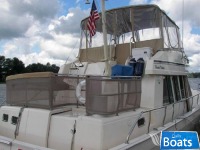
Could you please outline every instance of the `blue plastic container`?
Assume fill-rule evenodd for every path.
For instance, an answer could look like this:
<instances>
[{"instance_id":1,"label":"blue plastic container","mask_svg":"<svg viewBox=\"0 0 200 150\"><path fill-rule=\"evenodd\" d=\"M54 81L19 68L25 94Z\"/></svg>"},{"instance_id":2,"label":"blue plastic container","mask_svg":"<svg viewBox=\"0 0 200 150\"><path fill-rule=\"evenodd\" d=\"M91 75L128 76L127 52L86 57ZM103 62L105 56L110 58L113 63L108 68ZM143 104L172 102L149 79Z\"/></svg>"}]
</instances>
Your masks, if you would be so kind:
<instances>
[{"instance_id":1,"label":"blue plastic container","mask_svg":"<svg viewBox=\"0 0 200 150\"><path fill-rule=\"evenodd\" d=\"M119 65L115 65L112 67L112 71L111 76L132 76L133 74L133 67L131 66Z\"/></svg>"}]
</instances>

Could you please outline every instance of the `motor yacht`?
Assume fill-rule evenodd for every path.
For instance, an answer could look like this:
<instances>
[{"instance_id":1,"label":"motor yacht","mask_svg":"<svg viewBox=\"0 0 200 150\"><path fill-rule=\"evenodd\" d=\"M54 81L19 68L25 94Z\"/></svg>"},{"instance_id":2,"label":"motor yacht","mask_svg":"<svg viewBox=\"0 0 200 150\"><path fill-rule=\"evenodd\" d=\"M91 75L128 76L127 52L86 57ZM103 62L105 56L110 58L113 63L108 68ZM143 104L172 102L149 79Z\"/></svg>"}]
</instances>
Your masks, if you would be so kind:
<instances>
[{"instance_id":1,"label":"motor yacht","mask_svg":"<svg viewBox=\"0 0 200 150\"><path fill-rule=\"evenodd\" d=\"M82 20L80 25L81 29L80 46L79 53L76 59L72 62L68 62L61 66L58 74L50 72L42 72L12 75L7 77L6 81L7 95L7 106L0 106L0 149L7 150L103 150L111 149L114 150L134 149L138 150L151 149L159 149L159 140L161 131L188 130L194 130L200 119L199 92L190 89L187 76L188 59L184 51L180 37L179 28L172 19L169 18L165 12L155 5L137 5L107 10L99 14L100 19L96 20L96 36L90 37L87 25L89 17Z\"/></svg>"}]
</instances>

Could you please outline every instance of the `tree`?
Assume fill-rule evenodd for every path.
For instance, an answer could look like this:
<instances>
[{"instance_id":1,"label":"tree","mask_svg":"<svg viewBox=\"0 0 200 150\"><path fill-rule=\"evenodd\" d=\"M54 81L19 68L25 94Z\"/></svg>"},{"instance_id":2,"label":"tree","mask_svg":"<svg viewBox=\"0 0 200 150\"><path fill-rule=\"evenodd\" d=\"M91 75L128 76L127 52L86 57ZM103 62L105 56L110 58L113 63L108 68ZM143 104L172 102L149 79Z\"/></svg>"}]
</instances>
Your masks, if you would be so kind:
<instances>
[{"instance_id":1,"label":"tree","mask_svg":"<svg viewBox=\"0 0 200 150\"><path fill-rule=\"evenodd\" d=\"M56 73L58 73L59 69L59 67L54 64L52 66L49 62L45 65L41 64L42 63L37 63L31 64L26 67L22 61L15 57L13 59L9 58L5 58L4 56L0 56L0 82L5 82L6 77L10 75L18 74L28 72L26 73L37 72L44 72L48 71Z\"/></svg>"},{"instance_id":2,"label":"tree","mask_svg":"<svg viewBox=\"0 0 200 150\"><path fill-rule=\"evenodd\" d=\"M54 64L52 64L51 67L51 71L55 73L59 73L58 72L60 68Z\"/></svg>"},{"instance_id":3,"label":"tree","mask_svg":"<svg viewBox=\"0 0 200 150\"><path fill-rule=\"evenodd\" d=\"M26 72L25 71L25 66L23 62L18 59L19 58L14 57L12 61L13 65L12 63L12 74L17 74Z\"/></svg>"},{"instance_id":4,"label":"tree","mask_svg":"<svg viewBox=\"0 0 200 150\"><path fill-rule=\"evenodd\" d=\"M3 70L3 66L5 59L5 57L4 56L0 56L0 82L3 82L4 73Z\"/></svg>"},{"instance_id":5,"label":"tree","mask_svg":"<svg viewBox=\"0 0 200 150\"><path fill-rule=\"evenodd\" d=\"M2 69L5 76L13 75L12 74L12 66L13 64L12 59L8 58L6 58L3 64L3 69Z\"/></svg>"},{"instance_id":6,"label":"tree","mask_svg":"<svg viewBox=\"0 0 200 150\"><path fill-rule=\"evenodd\" d=\"M45 65L44 65L40 63L34 64L36 63L32 64L31 64L26 67L26 71L27 73L34 72L44 72L48 71L56 73L58 73L59 69L59 67L54 64L52 66L49 62Z\"/></svg>"},{"instance_id":7,"label":"tree","mask_svg":"<svg viewBox=\"0 0 200 150\"><path fill-rule=\"evenodd\" d=\"M3 81L4 82L6 77L10 75L18 74L20 73L24 73L25 69L24 63L17 58L15 56L13 59L7 58L5 59L4 55L2 58L1 56L1 60L2 60L0 64L1 64L1 77L0 75L1 81ZM4 60L3 58L4 56Z\"/></svg>"}]
</instances>

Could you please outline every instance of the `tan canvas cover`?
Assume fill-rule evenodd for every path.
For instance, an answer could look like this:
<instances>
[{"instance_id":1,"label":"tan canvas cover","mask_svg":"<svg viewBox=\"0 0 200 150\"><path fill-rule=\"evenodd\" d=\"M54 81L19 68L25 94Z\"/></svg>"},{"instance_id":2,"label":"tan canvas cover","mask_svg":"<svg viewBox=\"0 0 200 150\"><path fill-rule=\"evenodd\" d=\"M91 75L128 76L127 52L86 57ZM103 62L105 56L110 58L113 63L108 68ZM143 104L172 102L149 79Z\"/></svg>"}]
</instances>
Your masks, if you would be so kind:
<instances>
[{"instance_id":1,"label":"tan canvas cover","mask_svg":"<svg viewBox=\"0 0 200 150\"><path fill-rule=\"evenodd\" d=\"M36 72L34 73L28 73L13 75L9 76L5 79L8 81L9 80L19 79L28 78L36 78L47 77L51 77L56 75L52 72Z\"/></svg>"}]
</instances>

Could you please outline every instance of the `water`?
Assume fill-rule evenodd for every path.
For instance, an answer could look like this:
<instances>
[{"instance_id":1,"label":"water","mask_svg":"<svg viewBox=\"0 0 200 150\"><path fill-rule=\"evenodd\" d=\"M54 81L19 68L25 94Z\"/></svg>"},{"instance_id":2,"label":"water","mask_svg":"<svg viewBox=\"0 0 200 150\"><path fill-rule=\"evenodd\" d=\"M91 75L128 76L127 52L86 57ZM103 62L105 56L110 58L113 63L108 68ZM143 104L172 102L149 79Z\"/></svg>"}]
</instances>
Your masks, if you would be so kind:
<instances>
[{"instance_id":1,"label":"water","mask_svg":"<svg viewBox=\"0 0 200 150\"><path fill-rule=\"evenodd\" d=\"M200 78L189 78L188 80L191 88L195 90L199 90L200 92Z\"/></svg>"},{"instance_id":2,"label":"water","mask_svg":"<svg viewBox=\"0 0 200 150\"><path fill-rule=\"evenodd\" d=\"M0 84L0 104L1 106L2 102L4 102L6 98L6 84Z\"/></svg>"}]
</instances>

